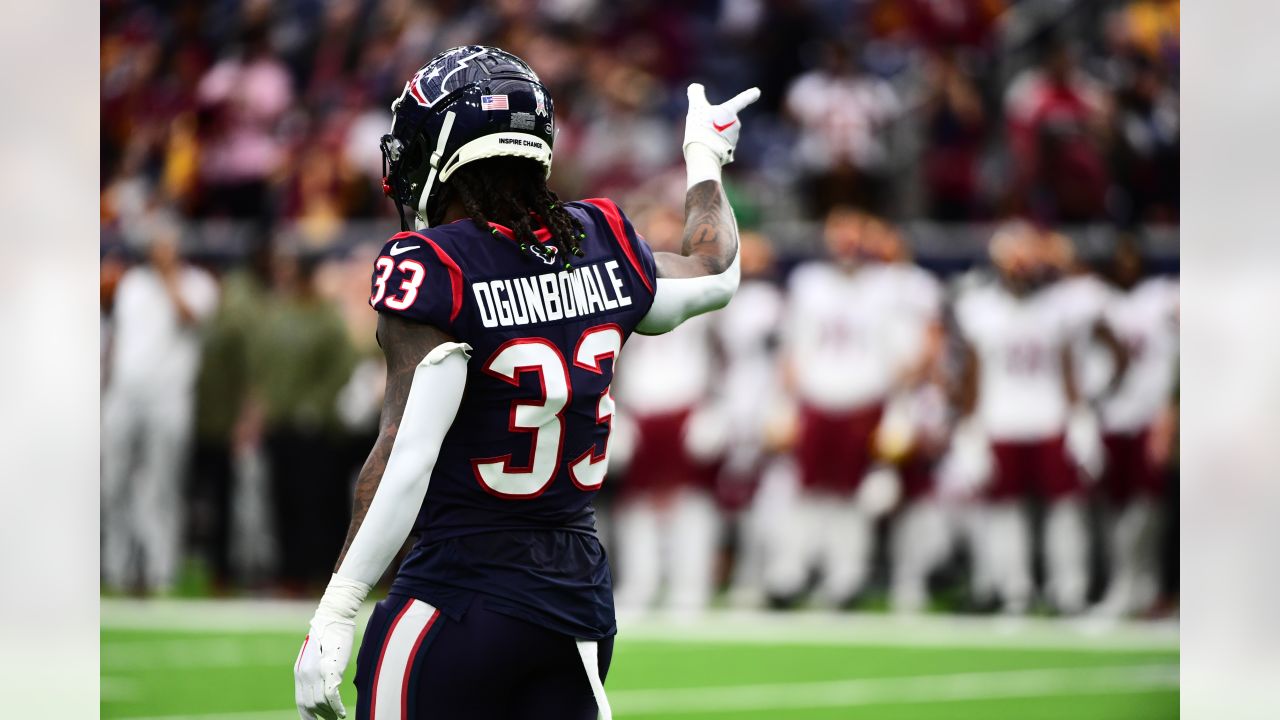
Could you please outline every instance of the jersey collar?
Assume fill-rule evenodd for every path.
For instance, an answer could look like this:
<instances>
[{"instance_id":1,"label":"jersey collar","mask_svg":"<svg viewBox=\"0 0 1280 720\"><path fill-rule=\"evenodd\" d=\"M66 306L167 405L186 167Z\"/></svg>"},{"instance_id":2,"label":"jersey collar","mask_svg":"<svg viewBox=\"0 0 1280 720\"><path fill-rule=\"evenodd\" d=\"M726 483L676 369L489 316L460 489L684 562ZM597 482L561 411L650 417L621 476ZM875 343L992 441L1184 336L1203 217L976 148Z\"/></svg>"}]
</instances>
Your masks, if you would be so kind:
<instances>
[{"instance_id":1,"label":"jersey collar","mask_svg":"<svg viewBox=\"0 0 1280 720\"><path fill-rule=\"evenodd\" d=\"M515 241L515 234L512 229L498 223L488 222L489 226L508 239ZM552 238L551 232L546 227L540 226L535 230L534 235L537 242L544 244Z\"/></svg>"}]
</instances>

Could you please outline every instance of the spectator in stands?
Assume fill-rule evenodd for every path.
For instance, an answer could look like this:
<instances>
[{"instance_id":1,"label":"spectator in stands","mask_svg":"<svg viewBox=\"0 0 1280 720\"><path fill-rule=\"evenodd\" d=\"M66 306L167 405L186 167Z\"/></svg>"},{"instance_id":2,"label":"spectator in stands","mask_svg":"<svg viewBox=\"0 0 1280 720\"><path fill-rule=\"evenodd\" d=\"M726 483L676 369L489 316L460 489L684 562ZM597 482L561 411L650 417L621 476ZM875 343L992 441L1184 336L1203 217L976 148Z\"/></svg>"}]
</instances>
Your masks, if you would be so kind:
<instances>
[{"instance_id":1,"label":"spectator in stands","mask_svg":"<svg viewBox=\"0 0 1280 720\"><path fill-rule=\"evenodd\" d=\"M985 115L978 91L953 52L943 52L931 58L927 71L928 88L924 104L925 126L925 144L923 168L928 214L931 218L947 221L971 220L978 216L980 203L979 170L985 133Z\"/></svg>"},{"instance_id":2,"label":"spectator in stands","mask_svg":"<svg viewBox=\"0 0 1280 720\"><path fill-rule=\"evenodd\" d=\"M200 81L197 94L207 121L200 165L205 191L203 213L236 217L260 217L268 211L269 181L282 162L282 149L276 134L277 125L293 98L293 81L286 68L275 55L270 44L269 26L256 24L245 32L243 54L226 57L214 65Z\"/></svg>"},{"instance_id":3,"label":"spectator in stands","mask_svg":"<svg viewBox=\"0 0 1280 720\"><path fill-rule=\"evenodd\" d=\"M1061 223L1084 222L1103 219L1107 176L1103 151L1104 132L1109 108L1109 98L1104 88L1077 67L1074 49L1061 39L1046 44L1040 64L1023 72L1015 78L1006 92L1005 107L1014 172L1010 185L1016 206L1043 220Z\"/></svg>"},{"instance_id":4,"label":"spectator in stands","mask_svg":"<svg viewBox=\"0 0 1280 720\"><path fill-rule=\"evenodd\" d=\"M1165 84L1158 66L1144 55L1134 53L1129 56L1125 81L1118 90L1112 132L1115 139L1112 158L1119 197L1123 198L1123 206L1116 208L1117 218L1121 223L1142 222L1176 223L1178 218L1179 167L1180 161L1178 97L1176 92Z\"/></svg>"},{"instance_id":5,"label":"spectator in stands","mask_svg":"<svg viewBox=\"0 0 1280 720\"><path fill-rule=\"evenodd\" d=\"M156 216L147 225L148 261L125 272L116 290L113 308L109 378L103 399L102 446L103 577L109 589L164 593L174 588L181 544L181 497L193 418L194 386L200 358L201 328L217 307L218 287L211 275L182 261L179 251L179 228L172 220Z\"/></svg>"},{"instance_id":6,"label":"spectator in stands","mask_svg":"<svg viewBox=\"0 0 1280 720\"><path fill-rule=\"evenodd\" d=\"M786 93L786 112L799 128L800 135L795 148L795 159L805 177L813 210L820 214L839 203L878 209L886 188L889 152L881 130L901 112L898 96L888 83L857 71L851 49L840 42L829 42L823 48L821 66L795 78Z\"/></svg>"}]
</instances>

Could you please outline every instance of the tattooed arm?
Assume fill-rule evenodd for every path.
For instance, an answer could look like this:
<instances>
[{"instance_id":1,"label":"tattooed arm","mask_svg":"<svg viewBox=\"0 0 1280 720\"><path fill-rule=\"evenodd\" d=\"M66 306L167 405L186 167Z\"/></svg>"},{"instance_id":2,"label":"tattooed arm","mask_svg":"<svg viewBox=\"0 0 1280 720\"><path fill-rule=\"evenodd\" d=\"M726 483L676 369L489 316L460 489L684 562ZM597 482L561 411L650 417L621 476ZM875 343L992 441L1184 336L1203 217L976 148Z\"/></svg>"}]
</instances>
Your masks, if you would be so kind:
<instances>
[{"instance_id":1,"label":"tattooed arm","mask_svg":"<svg viewBox=\"0 0 1280 720\"><path fill-rule=\"evenodd\" d=\"M654 252L657 278L653 303L649 311L637 326L637 332L644 334L660 334L672 330L688 318L724 307L730 301L739 284L738 234L734 217L719 182L707 180L690 187L686 197L686 224L681 253Z\"/></svg>"},{"instance_id":2,"label":"tattooed arm","mask_svg":"<svg viewBox=\"0 0 1280 720\"><path fill-rule=\"evenodd\" d=\"M354 645L354 617L365 599L409 534L426 494L440 448L460 404L466 379L468 345L455 343L435 328L384 315L379 318L378 335L387 359L388 379L379 437L359 476L351 528L337 567L315 612L295 665L295 700L302 719L345 717L340 688Z\"/></svg>"},{"instance_id":3,"label":"tattooed arm","mask_svg":"<svg viewBox=\"0 0 1280 720\"><path fill-rule=\"evenodd\" d=\"M685 205L686 222L680 254L665 252L654 252L658 278L691 278L720 274L728 270L737 256L738 236L735 219L721 184L714 180L704 180L687 190Z\"/></svg>"},{"instance_id":4,"label":"tattooed arm","mask_svg":"<svg viewBox=\"0 0 1280 720\"><path fill-rule=\"evenodd\" d=\"M399 430L417 365L436 347L453 339L431 326L412 322L393 316L379 315L377 337L386 359L386 384L378 437L358 476L355 488L352 516L345 542L335 566L335 571L340 567L367 514L379 486Z\"/></svg>"},{"instance_id":5,"label":"tattooed arm","mask_svg":"<svg viewBox=\"0 0 1280 720\"><path fill-rule=\"evenodd\" d=\"M684 150L688 175L688 187L685 204L686 220L681 253L654 253L657 279L653 305L637 327L641 334L657 334L669 331L690 317L724 307L737 289L740 275L738 257L738 233L735 219L721 183L721 167L731 161L741 125L736 114L759 97L759 90L752 88L719 105L709 105L702 85L694 84L689 87L689 112L686 122Z\"/></svg>"}]
</instances>

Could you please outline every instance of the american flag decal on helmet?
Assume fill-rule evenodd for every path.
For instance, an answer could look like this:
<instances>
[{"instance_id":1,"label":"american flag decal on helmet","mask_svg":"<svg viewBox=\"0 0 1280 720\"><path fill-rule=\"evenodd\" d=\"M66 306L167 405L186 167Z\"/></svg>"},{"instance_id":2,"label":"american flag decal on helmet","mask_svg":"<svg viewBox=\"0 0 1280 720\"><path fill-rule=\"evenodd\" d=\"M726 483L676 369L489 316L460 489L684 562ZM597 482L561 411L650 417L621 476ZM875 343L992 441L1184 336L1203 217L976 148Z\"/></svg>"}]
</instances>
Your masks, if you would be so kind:
<instances>
[{"instance_id":1,"label":"american flag decal on helmet","mask_svg":"<svg viewBox=\"0 0 1280 720\"><path fill-rule=\"evenodd\" d=\"M486 111L499 110L508 110L508 96L504 94L500 95L483 95L480 99L481 109Z\"/></svg>"}]
</instances>

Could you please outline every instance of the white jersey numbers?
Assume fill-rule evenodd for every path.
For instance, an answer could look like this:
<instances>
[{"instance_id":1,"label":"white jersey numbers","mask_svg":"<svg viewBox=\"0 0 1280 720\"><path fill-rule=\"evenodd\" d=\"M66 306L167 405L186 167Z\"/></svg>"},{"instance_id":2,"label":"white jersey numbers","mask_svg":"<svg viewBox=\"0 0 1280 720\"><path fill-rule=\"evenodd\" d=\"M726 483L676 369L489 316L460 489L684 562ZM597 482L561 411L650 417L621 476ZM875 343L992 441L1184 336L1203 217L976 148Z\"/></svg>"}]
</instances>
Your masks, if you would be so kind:
<instances>
[{"instance_id":1,"label":"white jersey numbers","mask_svg":"<svg viewBox=\"0 0 1280 720\"><path fill-rule=\"evenodd\" d=\"M475 474L486 490L501 497L526 499L539 496L553 480L561 462L564 440L564 411L573 397L568 363L554 344L540 338L523 338L509 341L498 348L483 366L484 372L502 381L519 387L522 373L533 372L539 375L541 398L513 400L511 404L509 426L512 432L533 433L531 457L525 465L516 465L511 455L471 460ZM577 342L573 360L574 366L603 375L601 363L608 358L616 358L622 346L622 331L617 325L609 324L588 329ZM597 456L593 445L570 464L570 478L576 486L584 490L596 490L603 481L607 464L608 441L606 436L605 451ZM598 399L597 422L608 425L615 408L608 387Z\"/></svg>"},{"instance_id":2,"label":"white jersey numbers","mask_svg":"<svg viewBox=\"0 0 1280 720\"><path fill-rule=\"evenodd\" d=\"M370 299L370 305L375 306L382 300L387 308L403 311L411 307L417 298L419 290L426 276L425 268L419 261L406 258L397 265L393 259L387 256L382 256L374 263L377 274L374 281L375 290ZM398 268L404 276L399 288L400 296L386 296L388 280L394 268Z\"/></svg>"},{"instance_id":3,"label":"white jersey numbers","mask_svg":"<svg viewBox=\"0 0 1280 720\"><path fill-rule=\"evenodd\" d=\"M513 467L511 455L472 460L477 475L489 490L501 496L530 497L540 494L552 480L559 464L564 431L563 412L571 396L568 368L559 350L551 343L543 339L531 338L509 341L498 348L482 369L497 379L519 386L521 373L534 372L539 374L544 397L537 401L519 400L512 402L509 427L514 432L533 432L531 459L525 467Z\"/></svg>"},{"instance_id":4,"label":"white jersey numbers","mask_svg":"<svg viewBox=\"0 0 1280 720\"><path fill-rule=\"evenodd\" d=\"M579 341L575 350L574 365L597 374L603 374L602 361L613 357L615 362L623 341L622 329L614 323L588 329ZM581 489L592 490L599 488L604 479L608 461L608 434L603 453L596 455L594 446L570 463L569 469L572 482ZM611 421L615 408L610 389L606 388L597 405L597 423L608 425L611 434Z\"/></svg>"}]
</instances>

